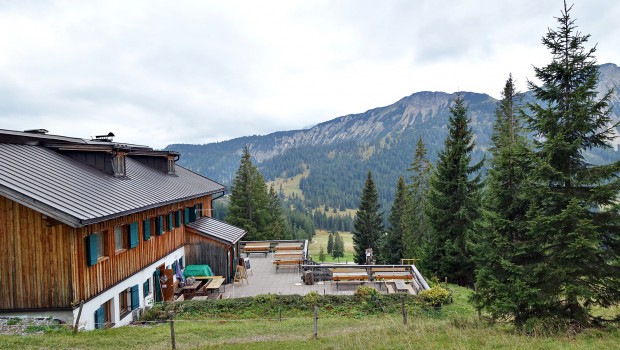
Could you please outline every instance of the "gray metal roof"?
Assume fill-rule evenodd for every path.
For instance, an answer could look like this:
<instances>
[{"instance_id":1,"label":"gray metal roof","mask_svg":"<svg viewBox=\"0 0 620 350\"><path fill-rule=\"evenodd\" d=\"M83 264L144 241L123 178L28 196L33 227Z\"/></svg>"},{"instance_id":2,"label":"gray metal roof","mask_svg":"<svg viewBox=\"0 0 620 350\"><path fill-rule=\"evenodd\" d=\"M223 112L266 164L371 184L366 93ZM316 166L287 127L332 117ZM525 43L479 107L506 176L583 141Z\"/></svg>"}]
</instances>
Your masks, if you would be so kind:
<instances>
[{"instance_id":1,"label":"gray metal roof","mask_svg":"<svg viewBox=\"0 0 620 350\"><path fill-rule=\"evenodd\" d=\"M224 186L211 180L177 165L175 175L170 175L156 170L128 157L126 159L126 177L115 177L73 160L45 147L19 144L0 143L0 194L67 224L77 227L179 201L225 191Z\"/></svg>"},{"instance_id":2,"label":"gray metal roof","mask_svg":"<svg viewBox=\"0 0 620 350\"><path fill-rule=\"evenodd\" d=\"M191 223L187 224L187 226L203 234L214 238L217 240L225 242L230 244L234 244L240 240L246 233L246 231L240 228L231 225L210 217L202 217Z\"/></svg>"}]
</instances>

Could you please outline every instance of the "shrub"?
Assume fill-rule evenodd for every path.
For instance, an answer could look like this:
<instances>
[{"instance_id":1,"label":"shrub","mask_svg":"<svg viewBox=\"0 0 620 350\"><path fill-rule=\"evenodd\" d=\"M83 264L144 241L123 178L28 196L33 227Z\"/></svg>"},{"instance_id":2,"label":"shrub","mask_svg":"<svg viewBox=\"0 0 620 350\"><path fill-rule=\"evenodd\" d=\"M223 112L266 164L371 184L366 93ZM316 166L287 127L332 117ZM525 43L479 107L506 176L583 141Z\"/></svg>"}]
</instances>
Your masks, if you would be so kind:
<instances>
[{"instance_id":1,"label":"shrub","mask_svg":"<svg viewBox=\"0 0 620 350\"><path fill-rule=\"evenodd\" d=\"M275 294L259 294L261 295L256 295L254 298L254 302L260 304L264 304L273 305L276 303L276 299L277 299Z\"/></svg>"},{"instance_id":2,"label":"shrub","mask_svg":"<svg viewBox=\"0 0 620 350\"><path fill-rule=\"evenodd\" d=\"M371 287L365 286L359 286L356 291L354 295L354 299L361 301L370 301L374 298L378 298L380 294L377 290Z\"/></svg>"},{"instance_id":3,"label":"shrub","mask_svg":"<svg viewBox=\"0 0 620 350\"><path fill-rule=\"evenodd\" d=\"M428 304L437 307L451 302L451 293L444 288L438 285L434 285L433 287L428 290L421 291L418 295L424 301Z\"/></svg>"},{"instance_id":4,"label":"shrub","mask_svg":"<svg viewBox=\"0 0 620 350\"><path fill-rule=\"evenodd\" d=\"M308 305L313 305L318 304L321 298L321 296L318 292L314 291L310 291L310 292L305 295L304 294L303 301Z\"/></svg>"}]
</instances>

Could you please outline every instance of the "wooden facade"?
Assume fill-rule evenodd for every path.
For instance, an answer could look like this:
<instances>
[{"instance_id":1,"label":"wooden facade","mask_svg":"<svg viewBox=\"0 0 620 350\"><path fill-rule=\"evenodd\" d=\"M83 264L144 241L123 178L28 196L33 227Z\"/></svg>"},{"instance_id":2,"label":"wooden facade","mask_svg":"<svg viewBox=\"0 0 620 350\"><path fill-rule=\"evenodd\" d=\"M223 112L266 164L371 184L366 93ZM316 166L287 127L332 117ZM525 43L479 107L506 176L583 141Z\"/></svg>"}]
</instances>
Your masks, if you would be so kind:
<instances>
[{"instance_id":1,"label":"wooden facade","mask_svg":"<svg viewBox=\"0 0 620 350\"><path fill-rule=\"evenodd\" d=\"M150 239L145 242L142 222L146 219L152 218L199 204L202 204L203 212L211 213L211 194L196 199L183 201L78 228L74 228L46 217L38 212L11 200L0 196L0 246L4 250L0 257L0 310L73 309L81 301L86 301L145 268L162 257L185 245L187 241L184 225L159 235L152 233ZM116 252L114 244L114 227L128 224L139 222L138 245L134 248ZM92 266L88 266L86 236L97 232L104 232L108 235L105 241L107 256Z\"/></svg>"},{"instance_id":2,"label":"wooden facade","mask_svg":"<svg viewBox=\"0 0 620 350\"><path fill-rule=\"evenodd\" d=\"M228 282L233 277L234 271L236 253L238 250L236 246L218 241L201 234L188 227L186 234L186 240L185 253L187 264L195 264L200 265L204 264L209 265L215 274L223 276Z\"/></svg>"}]
</instances>

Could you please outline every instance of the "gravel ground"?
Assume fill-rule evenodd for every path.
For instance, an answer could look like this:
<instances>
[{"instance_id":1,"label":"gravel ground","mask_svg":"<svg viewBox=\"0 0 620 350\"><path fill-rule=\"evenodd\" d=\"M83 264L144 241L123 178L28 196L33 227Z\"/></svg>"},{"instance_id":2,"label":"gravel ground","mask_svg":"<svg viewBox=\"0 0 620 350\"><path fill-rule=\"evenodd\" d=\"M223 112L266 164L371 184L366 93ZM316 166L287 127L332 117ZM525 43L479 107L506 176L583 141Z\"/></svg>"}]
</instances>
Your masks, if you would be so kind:
<instances>
[{"instance_id":1,"label":"gravel ground","mask_svg":"<svg viewBox=\"0 0 620 350\"><path fill-rule=\"evenodd\" d=\"M46 329L55 328L61 323L57 320L49 318L19 317L0 317L0 335L21 335L42 334Z\"/></svg>"}]
</instances>

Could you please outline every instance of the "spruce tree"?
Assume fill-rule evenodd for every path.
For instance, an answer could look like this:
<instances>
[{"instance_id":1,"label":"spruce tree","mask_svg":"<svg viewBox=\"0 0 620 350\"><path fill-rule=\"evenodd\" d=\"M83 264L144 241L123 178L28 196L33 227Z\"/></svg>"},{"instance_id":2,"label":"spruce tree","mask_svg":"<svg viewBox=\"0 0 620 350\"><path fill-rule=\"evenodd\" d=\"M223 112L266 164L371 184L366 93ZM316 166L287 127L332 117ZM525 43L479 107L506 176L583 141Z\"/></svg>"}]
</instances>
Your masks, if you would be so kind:
<instances>
[{"instance_id":1,"label":"spruce tree","mask_svg":"<svg viewBox=\"0 0 620 350\"><path fill-rule=\"evenodd\" d=\"M271 220L268 210L269 202L266 185L262 176L256 167L252 164L249 149L245 147L242 156L240 166L233 181L230 198L230 204L226 218L226 222L230 224L244 229L247 233L244 239L251 240L261 240L269 238L269 231Z\"/></svg>"},{"instance_id":2,"label":"spruce tree","mask_svg":"<svg viewBox=\"0 0 620 350\"><path fill-rule=\"evenodd\" d=\"M320 262L324 262L326 257L325 258L325 253L323 249L323 248L322 244L320 247L319 256L318 258Z\"/></svg>"},{"instance_id":3,"label":"spruce tree","mask_svg":"<svg viewBox=\"0 0 620 350\"><path fill-rule=\"evenodd\" d=\"M279 196L272 184L269 190L269 205L268 212L270 216L269 221L269 231L266 235L271 239L279 240L286 239L291 239L291 233L287 229L287 227L283 213L281 200Z\"/></svg>"},{"instance_id":4,"label":"spruce tree","mask_svg":"<svg viewBox=\"0 0 620 350\"><path fill-rule=\"evenodd\" d=\"M338 232L337 234L336 232L334 239L334 246L332 250L332 256L334 259L338 259L340 262L339 258L344 257L344 243L343 239Z\"/></svg>"},{"instance_id":5,"label":"spruce tree","mask_svg":"<svg viewBox=\"0 0 620 350\"><path fill-rule=\"evenodd\" d=\"M595 48L584 47L590 36L581 34L570 15L571 8L565 4L556 30L549 29L542 41L552 54L552 61L546 66L535 69L535 74L542 84L527 82L539 102L529 104L530 114L527 122L537 137L535 144L536 160L532 174L534 185L529 199L534 203L528 213L532 234L536 235L543 257L531 270L538 278L538 295L536 312L545 316L558 316L583 324L588 322L590 307L594 305L606 306L620 302L620 215L618 202L620 161L611 164L595 166L584 161L584 153L594 148L609 148L616 126L610 116L611 89L597 99L598 67L594 58Z\"/></svg>"},{"instance_id":6,"label":"spruce tree","mask_svg":"<svg viewBox=\"0 0 620 350\"><path fill-rule=\"evenodd\" d=\"M431 233L422 264L428 271L442 277L446 277L462 285L471 285L474 280L474 267L469 245L475 237L474 228L475 221L479 218L480 206L479 200L480 174L475 174L483 166L483 160L471 166L471 153L474 147L473 133L468 125L467 109L462 96L458 95L450 109L451 115L449 119L448 134L444 144L444 148L440 151L435 173L432 177L430 183L429 201L427 211Z\"/></svg>"},{"instance_id":7,"label":"spruce tree","mask_svg":"<svg viewBox=\"0 0 620 350\"><path fill-rule=\"evenodd\" d=\"M539 260L538 248L533 242L528 230L526 214L530 205L527 195L528 176L532 169L532 152L524 135L522 122L520 117L519 98L511 74L501 94L502 98L497 107L492 140L490 167L486 180L486 186L481 234L475 253L477 290L474 299L478 307L487 310L494 319L505 318L512 319L518 324L522 324L527 317L530 301L535 300L536 292L528 265L533 262Z\"/></svg>"},{"instance_id":8,"label":"spruce tree","mask_svg":"<svg viewBox=\"0 0 620 350\"><path fill-rule=\"evenodd\" d=\"M384 230L383 226L382 215L379 210L380 209L378 193L373 180L371 172L369 170L361 198L361 202L354 221L353 242L355 252L354 257L354 261L359 264L365 264L366 260L365 250L368 248L373 248L373 255L380 256L379 245L379 239Z\"/></svg>"},{"instance_id":9,"label":"spruce tree","mask_svg":"<svg viewBox=\"0 0 620 350\"><path fill-rule=\"evenodd\" d=\"M328 234L327 249L327 253L330 254L331 254L333 249L334 243L334 232L330 231Z\"/></svg>"},{"instance_id":10,"label":"spruce tree","mask_svg":"<svg viewBox=\"0 0 620 350\"><path fill-rule=\"evenodd\" d=\"M409 200L404 178L401 176L398 181L395 197L388 219L389 226L387 230L381 250L381 262L388 264L398 264L403 257L404 245L403 237L404 227L404 221Z\"/></svg>"},{"instance_id":11,"label":"spruce tree","mask_svg":"<svg viewBox=\"0 0 620 350\"><path fill-rule=\"evenodd\" d=\"M427 157L427 150L423 142L421 137L419 137L416 147L413 161L408 171L412 172L410 185L408 186L409 194L409 199L406 210L404 233L404 248L403 257L419 259L423 258L424 247L428 242L430 229L426 215L426 210L428 203L429 182L433 169L432 165Z\"/></svg>"}]
</instances>

